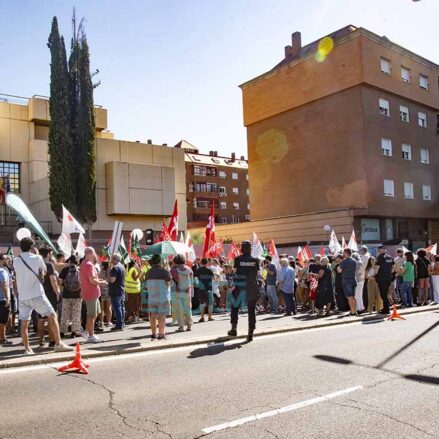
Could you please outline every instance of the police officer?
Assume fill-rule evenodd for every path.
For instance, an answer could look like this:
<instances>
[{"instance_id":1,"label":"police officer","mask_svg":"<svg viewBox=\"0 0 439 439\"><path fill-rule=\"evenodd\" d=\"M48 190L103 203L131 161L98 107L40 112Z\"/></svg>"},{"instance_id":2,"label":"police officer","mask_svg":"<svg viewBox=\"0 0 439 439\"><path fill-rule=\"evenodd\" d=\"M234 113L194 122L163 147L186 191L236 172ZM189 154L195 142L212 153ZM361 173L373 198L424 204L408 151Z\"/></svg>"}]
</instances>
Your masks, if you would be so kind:
<instances>
[{"instance_id":1,"label":"police officer","mask_svg":"<svg viewBox=\"0 0 439 439\"><path fill-rule=\"evenodd\" d=\"M247 341L253 341L253 334L256 324L256 317L255 310L258 297L258 291L257 276L260 268L258 259L251 256L251 244L248 240L241 243L241 255L236 258L234 262L235 278L235 288L232 294L233 298L231 305L231 329L228 333L229 336L237 336L237 331L238 317L240 302L239 298L245 296L248 310L248 324L249 322Z\"/></svg>"}]
</instances>

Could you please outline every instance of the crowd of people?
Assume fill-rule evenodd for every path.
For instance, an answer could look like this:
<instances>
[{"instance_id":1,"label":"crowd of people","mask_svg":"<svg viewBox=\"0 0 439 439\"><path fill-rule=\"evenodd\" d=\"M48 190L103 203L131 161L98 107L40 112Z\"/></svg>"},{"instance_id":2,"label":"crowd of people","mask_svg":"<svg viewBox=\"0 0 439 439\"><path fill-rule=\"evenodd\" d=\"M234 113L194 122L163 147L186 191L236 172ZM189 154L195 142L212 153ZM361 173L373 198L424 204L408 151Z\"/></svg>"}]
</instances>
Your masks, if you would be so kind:
<instances>
[{"instance_id":1,"label":"crowd of people","mask_svg":"<svg viewBox=\"0 0 439 439\"><path fill-rule=\"evenodd\" d=\"M222 312L231 311L231 336L237 335L238 312L248 312L250 342L256 325L256 314L268 313L292 316L300 312L324 318L334 312L348 312L352 316L375 312L388 315L391 305L398 304L402 307L421 306L439 302L439 255L429 255L422 249L415 254L398 248L396 257L392 257L384 246L379 247L377 257L370 256L367 246L362 246L357 254L346 247L341 254L326 256L318 254L305 262L284 254L275 260L270 255L261 260L251 256L251 243L242 242L242 255L231 261L220 258L197 258L191 265L182 254L164 258L155 254L148 260L131 260L125 265L117 253L110 260L101 261L92 247L87 247L81 260L75 254L66 260L62 254L56 255L47 247L37 249L31 238L25 238L20 241L21 254L13 260L0 253L0 345L7 346L12 344L6 335L20 333L26 354L33 354L28 335L30 323L38 336L39 347L51 346L58 352L72 350L62 339L82 336L89 343L98 343L102 341L98 334L106 331L123 331L128 324L146 320L150 321L151 341L166 339L166 319L170 317L177 326L177 332L190 331L193 324L193 314L199 314L198 323L214 320L214 310Z\"/></svg>"}]
</instances>

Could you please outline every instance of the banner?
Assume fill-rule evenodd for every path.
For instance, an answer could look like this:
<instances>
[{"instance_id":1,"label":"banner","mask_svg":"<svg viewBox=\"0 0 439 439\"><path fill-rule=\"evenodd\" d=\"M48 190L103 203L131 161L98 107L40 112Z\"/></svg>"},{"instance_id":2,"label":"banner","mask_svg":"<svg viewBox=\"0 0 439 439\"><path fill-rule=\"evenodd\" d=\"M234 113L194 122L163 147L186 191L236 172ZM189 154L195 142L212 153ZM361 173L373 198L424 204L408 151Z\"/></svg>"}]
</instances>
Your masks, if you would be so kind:
<instances>
[{"instance_id":1,"label":"banner","mask_svg":"<svg viewBox=\"0 0 439 439\"><path fill-rule=\"evenodd\" d=\"M81 225L70 213L63 205L62 208L63 212L62 227L62 233L65 234L80 233L85 234L85 230L84 229Z\"/></svg>"},{"instance_id":2,"label":"banner","mask_svg":"<svg viewBox=\"0 0 439 439\"><path fill-rule=\"evenodd\" d=\"M358 252L359 250L356 239L355 232L353 229L352 232L348 245L348 248L352 250L354 252Z\"/></svg>"},{"instance_id":3,"label":"banner","mask_svg":"<svg viewBox=\"0 0 439 439\"><path fill-rule=\"evenodd\" d=\"M328 245L331 254L336 254L342 251L342 248L337 238L334 229L333 231L332 229L330 238L329 247Z\"/></svg>"},{"instance_id":4,"label":"banner","mask_svg":"<svg viewBox=\"0 0 439 439\"><path fill-rule=\"evenodd\" d=\"M59 248L66 258L69 258L72 254L73 249L72 242L70 235L71 234L62 233L59 237L57 241L58 246Z\"/></svg>"}]
</instances>

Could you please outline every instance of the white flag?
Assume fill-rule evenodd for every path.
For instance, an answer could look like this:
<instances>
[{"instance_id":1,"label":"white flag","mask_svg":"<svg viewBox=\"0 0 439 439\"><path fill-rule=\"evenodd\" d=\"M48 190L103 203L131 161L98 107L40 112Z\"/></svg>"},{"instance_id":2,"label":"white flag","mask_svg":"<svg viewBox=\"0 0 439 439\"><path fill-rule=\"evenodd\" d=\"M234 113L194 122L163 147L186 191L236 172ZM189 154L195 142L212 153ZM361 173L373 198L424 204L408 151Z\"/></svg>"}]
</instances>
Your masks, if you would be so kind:
<instances>
[{"instance_id":1,"label":"white flag","mask_svg":"<svg viewBox=\"0 0 439 439\"><path fill-rule=\"evenodd\" d=\"M85 234L85 230L84 229L80 224L70 213L64 206L62 206L63 210L62 231L63 234L67 234L76 233Z\"/></svg>"},{"instance_id":2,"label":"white flag","mask_svg":"<svg viewBox=\"0 0 439 439\"><path fill-rule=\"evenodd\" d=\"M264 250L255 232L253 232L252 254L252 256L256 258L260 258L262 255L264 251Z\"/></svg>"},{"instance_id":3,"label":"white flag","mask_svg":"<svg viewBox=\"0 0 439 439\"><path fill-rule=\"evenodd\" d=\"M343 250L347 248L348 248L348 246L344 237L343 235L342 238L342 242L341 246Z\"/></svg>"},{"instance_id":4,"label":"white flag","mask_svg":"<svg viewBox=\"0 0 439 439\"><path fill-rule=\"evenodd\" d=\"M85 255L85 248L87 247L87 243L85 239L83 234L81 233L79 236L75 252L81 260Z\"/></svg>"},{"instance_id":5,"label":"white flag","mask_svg":"<svg viewBox=\"0 0 439 439\"><path fill-rule=\"evenodd\" d=\"M69 234L63 233L59 236L59 237L57 241L58 246L66 258L69 258L72 254L72 250L73 250L71 238Z\"/></svg>"},{"instance_id":6,"label":"white flag","mask_svg":"<svg viewBox=\"0 0 439 439\"><path fill-rule=\"evenodd\" d=\"M196 256L192 241L189 230L188 232L187 230L185 244L190 250L187 254L187 257L188 261L193 262L195 261L196 257Z\"/></svg>"},{"instance_id":7,"label":"white flag","mask_svg":"<svg viewBox=\"0 0 439 439\"><path fill-rule=\"evenodd\" d=\"M339 253L342 249L342 248L337 238L334 230L332 230L330 238L329 247L330 252L334 255L335 254Z\"/></svg>"},{"instance_id":8,"label":"white flag","mask_svg":"<svg viewBox=\"0 0 439 439\"><path fill-rule=\"evenodd\" d=\"M358 252L359 250L358 246L356 241L355 232L356 231L352 230L352 233L349 241L348 248L355 252Z\"/></svg>"}]
</instances>

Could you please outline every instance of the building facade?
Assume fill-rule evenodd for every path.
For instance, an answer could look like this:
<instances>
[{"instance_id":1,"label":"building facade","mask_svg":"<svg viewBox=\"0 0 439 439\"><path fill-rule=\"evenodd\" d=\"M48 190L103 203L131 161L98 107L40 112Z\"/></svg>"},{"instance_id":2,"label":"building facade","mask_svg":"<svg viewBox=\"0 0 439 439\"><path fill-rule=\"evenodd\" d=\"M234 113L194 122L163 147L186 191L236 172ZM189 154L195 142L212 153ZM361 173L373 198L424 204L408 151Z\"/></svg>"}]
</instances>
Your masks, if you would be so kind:
<instances>
[{"instance_id":1,"label":"building facade","mask_svg":"<svg viewBox=\"0 0 439 439\"><path fill-rule=\"evenodd\" d=\"M416 247L439 239L439 177L438 118L439 106L438 65L362 28L347 26L321 40L302 47L300 32L293 33L292 45L285 48L285 58L270 71L241 85L243 96L244 123L247 129L248 145L251 220L345 209L352 211L352 224L360 240L365 242L408 241ZM272 195L267 203L267 188L271 188Z\"/></svg>"},{"instance_id":2,"label":"building facade","mask_svg":"<svg viewBox=\"0 0 439 439\"><path fill-rule=\"evenodd\" d=\"M175 146L185 151L188 228L202 226L207 223L212 202L215 208L215 220L217 224L231 224L249 221L250 217L248 178L248 164L244 157L237 158L235 154L230 157L219 157L217 151L211 151L207 154L200 154L198 148L183 140Z\"/></svg>"},{"instance_id":3,"label":"building facade","mask_svg":"<svg viewBox=\"0 0 439 439\"><path fill-rule=\"evenodd\" d=\"M114 134L107 130L107 109L95 107L96 130L97 202L97 220L93 226L93 237L99 240L108 240L116 220L124 222L124 231L130 231L135 228L160 230L164 219L172 214L175 199L178 200L180 230L186 230L186 200L185 155L183 150L151 143L130 142L114 139ZM0 100L0 177L8 175L12 191L20 195L49 234L56 234L60 232L60 224L51 211L49 197L48 161L48 141L49 119L48 98L36 96L29 99L1 95ZM16 218L5 209L0 229L0 239L4 242L9 242L17 226Z\"/></svg>"}]
</instances>

